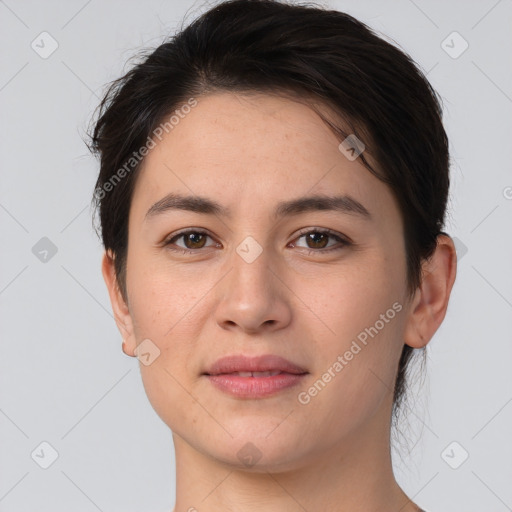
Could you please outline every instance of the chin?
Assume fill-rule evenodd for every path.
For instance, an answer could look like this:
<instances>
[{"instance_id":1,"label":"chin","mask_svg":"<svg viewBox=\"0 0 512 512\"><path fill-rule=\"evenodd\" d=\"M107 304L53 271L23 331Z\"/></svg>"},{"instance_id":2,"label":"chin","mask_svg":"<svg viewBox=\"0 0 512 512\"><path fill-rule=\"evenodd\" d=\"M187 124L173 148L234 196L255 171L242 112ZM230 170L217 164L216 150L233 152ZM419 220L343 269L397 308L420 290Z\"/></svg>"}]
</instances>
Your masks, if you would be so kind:
<instances>
[{"instance_id":1,"label":"chin","mask_svg":"<svg viewBox=\"0 0 512 512\"><path fill-rule=\"evenodd\" d=\"M244 470L256 472L269 472L284 471L292 469L297 466L297 460L304 449L303 440L300 435L294 436L289 432L278 432L280 427L276 428L275 421L272 428L260 428L254 427L241 432L237 436L231 431L234 437L228 439L223 443L217 442L215 446L205 447L212 457L224 463Z\"/></svg>"}]
</instances>

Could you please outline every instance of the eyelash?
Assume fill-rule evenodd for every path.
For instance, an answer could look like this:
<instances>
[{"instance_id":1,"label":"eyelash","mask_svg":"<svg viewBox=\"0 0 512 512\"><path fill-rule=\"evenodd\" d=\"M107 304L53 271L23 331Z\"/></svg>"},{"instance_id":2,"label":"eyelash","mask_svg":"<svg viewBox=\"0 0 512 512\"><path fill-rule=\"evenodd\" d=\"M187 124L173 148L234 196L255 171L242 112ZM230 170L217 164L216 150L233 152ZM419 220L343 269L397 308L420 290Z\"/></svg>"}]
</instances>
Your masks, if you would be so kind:
<instances>
[{"instance_id":1,"label":"eyelash","mask_svg":"<svg viewBox=\"0 0 512 512\"><path fill-rule=\"evenodd\" d=\"M309 229L302 230L294 240L297 240L308 234L314 233L326 235L336 239L342 245L338 247L333 247L326 249L313 249L301 248L307 250L307 254L310 255L314 253L329 253L333 251L340 250L351 245L353 245L351 241L337 234L331 230L323 228L312 229L308 228ZM203 249L191 249L175 248L171 247L172 243L188 234L194 234L205 235L213 239L208 233L199 229L192 229L188 230L182 231L165 240L163 245L170 250L184 254L188 254L197 253Z\"/></svg>"}]
</instances>

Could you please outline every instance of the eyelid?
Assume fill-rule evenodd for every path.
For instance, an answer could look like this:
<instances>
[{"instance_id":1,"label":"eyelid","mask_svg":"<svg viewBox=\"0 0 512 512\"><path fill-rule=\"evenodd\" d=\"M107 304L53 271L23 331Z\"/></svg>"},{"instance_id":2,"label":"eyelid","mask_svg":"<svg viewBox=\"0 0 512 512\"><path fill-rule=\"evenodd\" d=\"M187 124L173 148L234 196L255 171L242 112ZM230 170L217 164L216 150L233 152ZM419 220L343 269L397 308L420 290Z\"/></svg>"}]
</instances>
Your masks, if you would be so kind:
<instances>
[{"instance_id":1,"label":"eyelid","mask_svg":"<svg viewBox=\"0 0 512 512\"><path fill-rule=\"evenodd\" d=\"M353 243L351 239L347 236L341 233L335 231L328 228L324 228L318 227L313 226L313 227L304 228L299 231L295 239L300 237L306 234L313 232L326 234L338 239L342 242L348 245Z\"/></svg>"}]
</instances>

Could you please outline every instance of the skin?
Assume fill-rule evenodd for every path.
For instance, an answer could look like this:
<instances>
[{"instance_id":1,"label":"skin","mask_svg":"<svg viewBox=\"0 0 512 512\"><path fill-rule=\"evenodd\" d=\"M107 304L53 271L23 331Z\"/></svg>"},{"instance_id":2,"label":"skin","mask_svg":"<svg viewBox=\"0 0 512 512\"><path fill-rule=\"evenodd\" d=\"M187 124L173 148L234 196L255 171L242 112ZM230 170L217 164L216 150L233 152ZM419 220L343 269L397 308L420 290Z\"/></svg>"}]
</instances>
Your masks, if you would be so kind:
<instances>
[{"instance_id":1,"label":"skin","mask_svg":"<svg viewBox=\"0 0 512 512\"><path fill-rule=\"evenodd\" d=\"M338 149L339 141L313 110L301 103L275 96L217 93L205 97L148 153L136 184L130 210L125 302L116 281L112 255L105 252L102 269L126 355L136 357L136 345L149 338L161 353L149 366L139 364L144 386L153 408L173 432L177 471L175 511L261 511L411 512L420 510L399 487L393 475L389 439L393 387L403 343L419 349L427 345L444 318L456 271L455 249L451 238L441 235L436 252L424 266L423 282L412 297L407 296L405 252L401 214L389 188L366 169L358 159L350 161ZM216 359L235 352L247 355L278 354L308 370L302 384L262 399L237 399L218 390L202 374ZM366 207L372 218L335 211L311 211L275 220L272 216L276 203L309 194L348 194ZM397 302L403 307L306 406L298 402L298 394L312 386L352 344L358 334L377 322ZM231 218L181 210L170 210L146 219L147 210L170 192L208 197L233 210ZM249 264L235 250L248 235L260 245L262 253ZM245 465L236 453L250 441L262 456L254 466ZM317 228L326 228L353 241L345 246L331 236L308 241L305 234ZM184 227L208 232L203 238L177 238L170 247L162 243ZM195 253L183 254L179 249L187 248Z\"/></svg>"}]
</instances>

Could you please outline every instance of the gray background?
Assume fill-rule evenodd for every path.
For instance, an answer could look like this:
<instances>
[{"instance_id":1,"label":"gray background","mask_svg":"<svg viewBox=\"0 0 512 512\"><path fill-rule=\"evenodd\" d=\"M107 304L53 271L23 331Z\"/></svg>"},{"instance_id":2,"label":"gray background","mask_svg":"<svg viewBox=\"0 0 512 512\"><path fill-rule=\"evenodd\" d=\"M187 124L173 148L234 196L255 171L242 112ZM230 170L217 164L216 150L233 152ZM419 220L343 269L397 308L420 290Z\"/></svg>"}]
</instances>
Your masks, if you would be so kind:
<instances>
[{"instance_id":1,"label":"gray background","mask_svg":"<svg viewBox=\"0 0 512 512\"><path fill-rule=\"evenodd\" d=\"M27 1L0 0L1 68L0 74L1 148L0 222L2 231L0 275L0 512L170 511L174 502L174 458L170 431L151 408L143 389L137 359L124 356L100 270L101 246L91 226L90 200L98 166L81 139L106 83L127 70L124 62L142 46L156 46L179 26L185 13L187 23L208 6L203 1ZM394 458L397 478L410 497L431 512L501 512L512 509L512 378L511 365L512 289L510 220L512 216L512 93L511 50L512 2L508 0L456 1L392 0L384 1L330 1L322 4L350 13L393 40L414 57L443 98L452 158L452 193L447 231L457 238L460 268L446 319L428 347L427 380L414 392L408 423L402 426L410 447ZM40 33L47 31L59 46L47 59L52 40ZM59 455L51 465L51 448L40 443L48 442ZM466 40L470 47L460 54Z\"/></svg>"}]
</instances>

